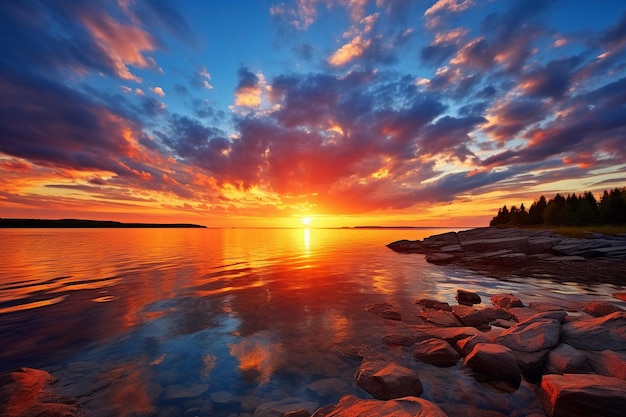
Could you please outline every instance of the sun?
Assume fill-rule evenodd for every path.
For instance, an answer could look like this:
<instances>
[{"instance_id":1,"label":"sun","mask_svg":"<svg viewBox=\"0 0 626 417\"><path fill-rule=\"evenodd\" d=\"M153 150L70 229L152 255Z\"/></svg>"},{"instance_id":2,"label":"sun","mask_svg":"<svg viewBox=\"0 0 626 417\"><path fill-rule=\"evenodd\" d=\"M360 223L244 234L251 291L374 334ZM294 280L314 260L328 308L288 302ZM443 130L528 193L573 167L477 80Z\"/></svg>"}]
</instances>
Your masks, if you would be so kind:
<instances>
[{"instance_id":1,"label":"sun","mask_svg":"<svg viewBox=\"0 0 626 417\"><path fill-rule=\"evenodd\" d=\"M311 221L311 218L309 217L303 217L301 221L304 226L306 226L310 225Z\"/></svg>"}]
</instances>

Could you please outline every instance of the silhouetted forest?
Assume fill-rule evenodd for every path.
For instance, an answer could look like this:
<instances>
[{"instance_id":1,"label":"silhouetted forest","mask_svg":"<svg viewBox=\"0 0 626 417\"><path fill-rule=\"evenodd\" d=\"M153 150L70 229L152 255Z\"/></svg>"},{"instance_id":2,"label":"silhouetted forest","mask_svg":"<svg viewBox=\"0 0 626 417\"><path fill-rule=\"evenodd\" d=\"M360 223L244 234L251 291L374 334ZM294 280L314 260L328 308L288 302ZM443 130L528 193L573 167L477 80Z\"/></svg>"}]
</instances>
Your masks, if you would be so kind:
<instances>
[{"instance_id":1,"label":"silhouetted forest","mask_svg":"<svg viewBox=\"0 0 626 417\"><path fill-rule=\"evenodd\" d=\"M528 211L522 202L519 208L513 205L509 210L505 204L491 221L489 226L500 226L504 225L523 226L539 225L554 226L618 225L626 223L626 187L604 191L599 203L591 192L585 192L579 195L573 194L564 197L558 194L548 201L542 196L531 204Z\"/></svg>"}]
</instances>

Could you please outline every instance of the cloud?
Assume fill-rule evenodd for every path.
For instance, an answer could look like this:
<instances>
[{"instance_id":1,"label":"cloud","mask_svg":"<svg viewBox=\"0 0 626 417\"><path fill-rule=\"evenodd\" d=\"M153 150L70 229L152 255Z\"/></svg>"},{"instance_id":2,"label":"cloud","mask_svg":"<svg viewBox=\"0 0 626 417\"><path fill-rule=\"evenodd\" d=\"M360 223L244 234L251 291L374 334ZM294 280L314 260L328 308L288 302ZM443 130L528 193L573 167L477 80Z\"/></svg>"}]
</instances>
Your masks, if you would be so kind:
<instances>
[{"instance_id":1,"label":"cloud","mask_svg":"<svg viewBox=\"0 0 626 417\"><path fill-rule=\"evenodd\" d=\"M238 72L239 81L235 93L235 105L240 107L251 108L255 108L260 106L262 102L262 97L261 78L247 68L241 67Z\"/></svg>"},{"instance_id":2,"label":"cloud","mask_svg":"<svg viewBox=\"0 0 626 417\"><path fill-rule=\"evenodd\" d=\"M152 88L152 86L150 89L154 94L160 97L164 97L165 95L165 93L162 88L157 86L157 87Z\"/></svg>"},{"instance_id":3,"label":"cloud","mask_svg":"<svg viewBox=\"0 0 626 417\"><path fill-rule=\"evenodd\" d=\"M436 3L425 11L424 16L429 16L439 12L460 12L466 10L474 5L474 0L438 0Z\"/></svg>"},{"instance_id":4,"label":"cloud","mask_svg":"<svg viewBox=\"0 0 626 417\"><path fill-rule=\"evenodd\" d=\"M153 52L156 48L156 41L149 33L137 27L130 25L126 25L115 20L108 16L96 15L85 13L80 18L97 43L108 56L112 63L116 74L121 78L138 82L142 82L141 78L131 73L128 64L140 68L157 68L156 62L150 57L143 55L147 52Z\"/></svg>"},{"instance_id":5,"label":"cloud","mask_svg":"<svg viewBox=\"0 0 626 417\"><path fill-rule=\"evenodd\" d=\"M336 51L328 60L329 64L335 66L341 66L346 64L352 61L359 56L371 45L371 41L362 39L360 36L355 36L349 43L345 44Z\"/></svg>"}]
</instances>

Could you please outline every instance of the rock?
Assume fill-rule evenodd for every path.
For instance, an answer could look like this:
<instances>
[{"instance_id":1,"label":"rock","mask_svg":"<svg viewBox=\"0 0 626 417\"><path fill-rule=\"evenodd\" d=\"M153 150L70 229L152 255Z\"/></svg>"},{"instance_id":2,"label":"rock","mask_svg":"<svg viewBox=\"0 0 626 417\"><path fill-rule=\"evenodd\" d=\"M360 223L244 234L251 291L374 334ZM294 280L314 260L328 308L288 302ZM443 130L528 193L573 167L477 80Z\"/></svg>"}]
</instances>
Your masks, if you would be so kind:
<instances>
[{"instance_id":1,"label":"rock","mask_svg":"<svg viewBox=\"0 0 626 417\"><path fill-rule=\"evenodd\" d=\"M323 397L349 391L351 389L346 382L338 378L324 378L310 383L307 387L308 390L314 393L318 396Z\"/></svg>"},{"instance_id":2,"label":"rock","mask_svg":"<svg viewBox=\"0 0 626 417\"><path fill-rule=\"evenodd\" d=\"M591 302L585 303L583 307L583 311L591 315L596 316L605 316L618 311L625 311L617 306L607 302L603 302L595 301Z\"/></svg>"},{"instance_id":3,"label":"rock","mask_svg":"<svg viewBox=\"0 0 626 417\"><path fill-rule=\"evenodd\" d=\"M424 340L432 338L437 338L445 340L451 345L455 344L458 340L471 336L483 333L474 327L438 327L427 325L417 325L415 326L411 326L416 342L424 341Z\"/></svg>"},{"instance_id":4,"label":"rock","mask_svg":"<svg viewBox=\"0 0 626 417\"><path fill-rule=\"evenodd\" d=\"M597 318L581 319L563 324L563 342L569 344L578 349L595 350L593 351L610 350L615 351L626 350L626 313L622 312L617 312Z\"/></svg>"},{"instance_id":5,"label":"rock","mask_svg":"<svg viewBox=\"0 0 626 417\"><path fill-rule=\"evenodd\" d=\"M269 402L259 405L255 410L254 417L283 417L285 413L297 410L306 410L312 413L317 409L318 403L310 401L306 401L301 399L292 397L293 398L288 398L278 401Z\"/></svg>"},{"instance_id":6,"label":"rock","mask_svg":"<svg viewBox=\"0 0 626 417\"><path fill-rule=\"evenodd\" d=\"M616 352L608 350L603 351L592 351L588 353L589 362L594 372L601 375L613 377L626 380L626 353L622 352Z\"/></svg>"},{"instance_id":7,"label":"rock","mask_svg":"<svg viewBox=\"0 0 626 417\"><path fill-rule=\"evenodd\" d=\"M512 350L522 374L527 380L539 381L543 372L547 358L551 350L549 349L546 349L533 352L528 352Z\"/></svg>"},{"instance_id":8,"label":"rock","mask_svg":"<svg viewBox=\"0 0 626 417\"><path fill-rule=\"evenodd\" d=\"M39 416L52 417L69 417L82 416L80 405L75 399L59 395L52 389L52 385L57 381L52 375L45 371L29 368L21 368L14 371L0 375L0 414L4 417L35 417Z\"/></svg>"},{"instance_id":9,"label":"rock","mask_svg":"<svg viewBox=\"0 0 626 417\"><path fill-rule=\"evenodd\" d=\"M437 310L425 308L419 315L428 322L432 323L439 326L450 327L457 327L462 326L462 323L458 320L456 316L449 311L443 310Z\"/></svg>"},{"instance_id":10,"label":"rock","mask_svg":"<svg viewBox=\"0 0 626 417\"><path fill-rule=\"evenodd\" d=\"M311 417L311 412L307 411L309 410L300 409L299 410L291 411L284 413L284 417Z\"/></svg>"},{"instance_id":11,"label":"rock","mask_svg":"<svg viewBox=\"0 0 626 417\"><path fill-rule=\"evenodd\" d=\"M487 336L483 334L479 334L479 335L467 337L456 342L456 349L460 354L460 355L464 357L468 355L474 348L478 343L489 343L491 342Z\"/></svg>"},{"instance_id":12,"label":"rock","mask_svg":"<svg viewBox=\"0 0 626 417\"><path fill-rule=\"evenodd\" d=\"M505 329L508 329L512 327L518 323L516 322L511 320L497 319L489 323L490 325L498 327Z\"/></svg>"},{"instance_id":13,"label":"rock","mask_svg":"<svg viewBox=\"0 0 626 417\"><path fill-rule=\"evenodd\" d=\"M518 387L521 382L521 376L519 367L516 359L511 349L501 345L486 343L478 343L462 362L462 366L468 367L474 372L474 376L480 381L505 381L514 387Z\"/></svg>"},{"instance_id":14,"label":"rock","mask_svg":"<svg viewBox=\"0 0 626 417\"><path fill-rule=\"evenodd\" d=\"M447 342L441 339L433 338L421 342L414 345L413 357L418 361L431 364L440 367L447 367L454 366L460 358L458 352Z\"/></svg>"},{"instance_id":15,"label":"rock","mask_svg":"<svg viewBox=\"0 0 626 417\"><path fill-rule=\"evenodd\" d=\"M525 307L519 298L511 294L496 294L491 296L491 301L494 306L495 307L503 309L506 309L514 307Z\"/></svg>"},{"instance_id":16,"label":"rock","mask_svg":"<svg viewBox=\"0 0 626 417\"><path fill-rule=\"evenodd\" d=\"M401 314L397 311L393 309L393 305L386 303L377 303L366 306L366 311L372 312L381 316L387 319L399 321L401 320Z\"/></svg>"},{"instance_id":17,"label":"rock","mask_svg":"<svg viewBox=\"0 0 626 417\"><path fill-rule=\"evenodd\" d=\"M551 348L555 346L559 343L561 332L561 326L557 321L548 319L539 319L539 320L520 323L503 332L495 341L517 351L528 352L534 352Z\"/></svg>"},{"instance_id":18,"label":"rock","mask_svg":"<svg viewBox=\"0 0 626 417\"><path fill-rule=\"evenodd\" d=\"M554 417L622 417L626 408L626 381L615 378L589 374L566 374L564 375L544 375L538 393L544 407L549 416Z\"/></svg>"},{"instance_id":19,"label":"rock","mask_svg":"<svg viewBox=\"0 0 626 417\"><path fill-rule=\"evenodd\" d=\"M419 396L423 391L422 385L420 380L416 373L408 369L393 362L388 362L386 358L377 358L373 359L364 359L361 365L357 378L357 386L364 390L377 399L386 400L408 396Z\"/></svg>"},{"instance_id":20,"label":"rock","mask_svg":"<svg viewBox=\"0 0 626 417\"><path fill-rule=\"evenodd\" d=\"M195 384L187 386L179 385L171 385L166 388L164 395L164 399L188 398L195 397L200 395L205 392L209 388L208 384Z\"/></svg>"},{"instance_id":21,"label":"rock","mask_svg":"<svg viewBox=\"0 0 626 417\"><path fill-rule=\"evenodd\" d=\"M485 252L508 249L514 252L524 253L525 252L528 240L528 236L518 236L487 239L480 239L465 241L461 234L459 238L462 247L465 252Z\"/></svg>"},{"instance_id":22,"label":"rock","mask_svg":"<svg viewBox=\"0 0 626 417\"><path fill-rule=\"evenodd\" d=\"M429 401L415 397L407 397L385 401L366 399L368 400L360 399L354 396L344 396L334 408L330 409L325 407L321 413L315 412L312 417L357 417L361 416L374 417L385 417L389 416L400 417L448 417L437 405Z\"/></svg>"},{"instance_id":23,"label":"rock","mask_svg":"<svg viewBox=\"0 0 626 417\"><path fill-rule=\"evenodd\" d=\"M552 256L544 259L545 261L554 262L581 262L586 260L586 258L582 256Z\"/></svg>"},{"instance_id":24,"label":"rock","mask_svg":"<svg viewBox=\"0 0 626 417\"><path fill-rule=\"evenodd\" d=\"M432 309L448 311L452 311L451 307L448 303L430 299L420 299L415 301L415 304L421 305L421 306Z\"/></svg>"},{"instance_id":25,"label":"rock","mask_svg":"<svg viewBox=\"0 0 626 417\"><path fill-rule=\"evenodd\" d=\"M382 337L383 342L389 345L396 345L409 347L423 339L425 338L420 339L420 337L416 335L412 334L390 334Z\"/></svg>"},{"instance_id":26,"label":"rock","mask_svg":"<svg viewBox=\"0 0 626 417\"><path fill-rule=\"evenodd\" d=\"M480 304L482 300L478 294L470 291L459 289L455 297L459 304L470 306L476 304Z\"/></svg>"},{"instance_id":27,"label":"rock","mask_svg":"<svg viewBox=\"0 0 626 417\"><path fill-rule=\"evenodd\" d=\"M619 299L623 301L626 301L626 292L615 292L617 293L613 293L612 296L617 299Z\"/></svg>"},{"instance_id":28,"label":"rock","mask_svg":"<svg viewBox=\"0 0 626 417\"><path fill-rule=\"evenodd\" d=\"M563 323L568 316L567 312L563 310L554 310L548 311L540 312L520 321L520 323L525 322L531 322L536 321L542 319L547 319L554 320L561 324Z\"/></svg>"},{"instance_id":29,"label":"rock","mask_svg":"<svg viewBox=\"0 0 626 417\"><path fill-rule=\"evenodd\" d=\"M427 262L438 265L443 265L448 264L452 262L458 258L455 255L447 253L432 253L434 254L427 255L425 258Z\"/></svg>"},{"instance_id":30,"label":"rock","mask_svg":"<svg viewBox=\"0 0 626 417\"><path fill-rule=\"evenodd\" d=\"M592 370L586 353L567 344L561 343L551 350L548 356L545 368L547 373L565 374L568 373L576 374L583 373L590 373Z\"/></svg>"},{"instance_id":31,"label":"rock","mask_svg":"<svg viewBox=\"0 0 626 417\"><path fill-rule=\"evenodd\" d=\"M500 319L508 320L514 317L506 311L501 309L488 307L483 309L477 309L463 305L453 306L453 312L461 322L463 325L468 326L475 327L480 329L489 327L489 323L495 320Z\"/></svg>"},{"instance_id":32,"label":"rock","mask_svg":"<svg viewBox=\"0 0 626 417\"><path fill-rule=\"evenodd\" d=\"M507 416L496 411L490 410L480 409L470 405L466 404L453 404L447 403L445 404L438 404L441 409L445 412L448 417L507 417Z\"/></svg>"}]
</instances>

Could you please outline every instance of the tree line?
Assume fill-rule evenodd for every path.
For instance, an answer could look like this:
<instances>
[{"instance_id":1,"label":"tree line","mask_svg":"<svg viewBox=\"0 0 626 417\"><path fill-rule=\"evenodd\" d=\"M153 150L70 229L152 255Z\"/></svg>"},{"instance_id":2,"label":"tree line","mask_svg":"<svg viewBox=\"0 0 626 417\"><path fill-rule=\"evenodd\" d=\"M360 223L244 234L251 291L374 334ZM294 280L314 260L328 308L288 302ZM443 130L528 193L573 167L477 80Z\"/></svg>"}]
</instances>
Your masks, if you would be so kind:
<instances>
[{"instance_id":1,"label":"tree line","mask_svg":"<svg viewBox=\"0 0 626 417\"><path fill-rule=\"evenodd\" d=\"M626 223L626 187L603 191L599 203L591 192L585 192L579 195L573 194L564 197L560 194L549 200L542 196L533 202L528 211L522 202L519 208L514 205L510 209L505 205L499 210L497 214L490 222L490 226L501 226L505 225L520 226L531 226L535 225L558 226L618 225Z\"/></svg>"}]
</instances>

